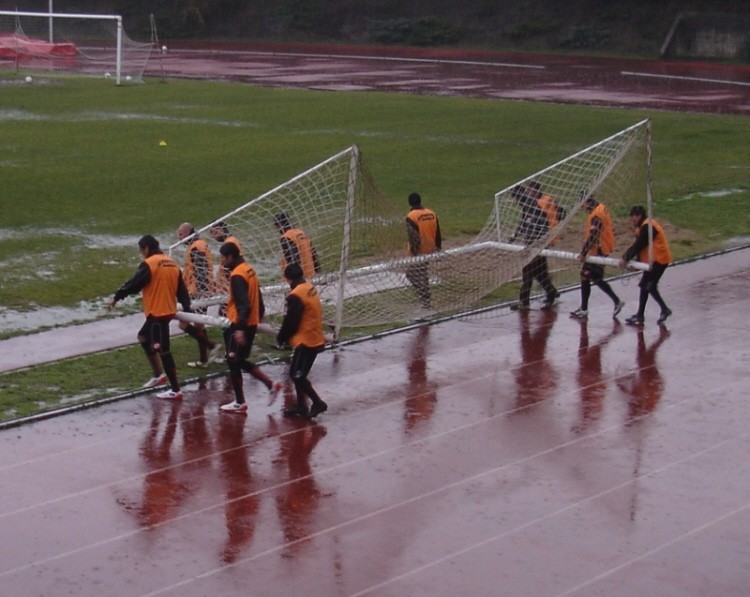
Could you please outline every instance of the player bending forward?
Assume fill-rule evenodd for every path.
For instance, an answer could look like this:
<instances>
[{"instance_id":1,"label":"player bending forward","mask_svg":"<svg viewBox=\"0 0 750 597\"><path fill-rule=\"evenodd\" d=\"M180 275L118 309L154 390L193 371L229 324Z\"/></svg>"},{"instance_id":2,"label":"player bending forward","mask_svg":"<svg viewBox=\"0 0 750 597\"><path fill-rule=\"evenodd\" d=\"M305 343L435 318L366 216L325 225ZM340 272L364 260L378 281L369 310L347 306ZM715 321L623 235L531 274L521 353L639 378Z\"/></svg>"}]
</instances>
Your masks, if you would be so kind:
<instances>
[{"instance_id":1,"label":"player bending forward","mask_svg":"<svg viewBox=\"0 0 750 597\"><path fill-rule=\"evenodd\" d=\"M301 266L295 262L285 268L284 275L291 288L286 300L286 313L276 339L279 345L289 344L294 348L289 373L295 387L297 402L295 406L284 411L284 416L295 417L314 418L319 414L327 410L327 404L317 394L308 378L309 373L319 353L323 350L325 342L322 325L323 319L321 301L317 290L314 285L305 279ZM306 398L311 398L312 404L308 411Z\"/></svg>"},{"instance_id":2,"label":"player bending forward","mask_svg":"<svg viewBox=\"0 0 750 597\"><path fill-rule=\"evenodd\" d=\"M242 374L243 370L263 383L273 395L281 389L281 383L274 384L270 378L264 374L258 366L248 360L258 325L264 313L264 309L259 281L254 269L239 253L239 248L235 243L227 242L220 247L221 265L230 271L229 295L227 305L227 317L232 324L223 332L230 380L235 396L235 400L220 407L223 412L245 413L247 409L244 395Z\"/></svg>"},{"instance_id":3,"label":"player bending forward","mask_svg":"<svg viewBox=\"0 0 750 597\"><path fill-rule=\"evenodd\" d=\"M177 376L175 363L170 350L170 340L169 323L176 313L176 301L180 302L185 312L190 312L190 298L179 267L176 262L162 253L157 239L150 235L145 235L137 242L143 259L134 276L120 287L108 303L110 311L119 300L142 291L144 312L146 321L138 333L138 339L148 359L153 371L153 377L142 387L150 388L163 384L169 379L171 389L156 394L158 398L176 400L183 398Z\"/></svg>"}]
</instances>

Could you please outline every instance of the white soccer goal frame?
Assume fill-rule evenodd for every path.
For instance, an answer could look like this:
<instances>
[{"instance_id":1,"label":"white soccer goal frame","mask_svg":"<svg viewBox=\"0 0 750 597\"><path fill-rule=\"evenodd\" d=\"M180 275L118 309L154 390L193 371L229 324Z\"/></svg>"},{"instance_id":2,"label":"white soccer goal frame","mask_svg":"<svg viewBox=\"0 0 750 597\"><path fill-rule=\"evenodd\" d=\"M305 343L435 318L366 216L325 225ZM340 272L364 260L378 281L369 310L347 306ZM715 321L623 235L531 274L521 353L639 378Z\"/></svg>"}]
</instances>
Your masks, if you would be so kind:
<instances>
[{"instance_id":1,"label":"white soccer goal frame","mask_svg":"<svg viewBox=\"0 0 750 597\"><path fill-rule=\"evenodd\" d=\"M646 145L646 170L647 174L644 192L649 230L649 238L653 238L652 226L653 214L652 177L651 120L647 118L632 125L553 164L514 184L499 191L495 194L494 201L496 213L500 213L500 202L505 194L509 193L515 184L524 184L556 168L562 164L573 160L599 146L603 146L613 139L640 127L645 127L647 140ZM483 243L510 253L519 253L524 250L525 246L503 242L500 226L500 218L497 222L497 243ZM539 255L574 261L578 259L578 254L546 248L539 251ZM649 242L648 251L648 263L633 261L628 262L627 267L632 270L649 271L653 263L653 246ZM595 194L600 184L609 174L611 170L617 166L618 162L616 161L610 164L609 168L601 173L598 179L592 182L588 189L588 194ZM619 259L607 257L600 257L589 255L585 260L590 263L615 266L619 265ZM629 147L622 148L620 153L624 155Z\"/></svg>"},{"instance_id":2,"label":"white soccer goal frame","mask_svg":"<svg viewBox=\"0 0 750 597\"><path fill-rule=\"evenodd\" d=\"M239 240L262 280L268 321L277 321L283 310L283 302L289 287L277 277L278 235L271 222L276 213L292 211L293 219L315 240L322 267L316 274L308 274L319 289L326 321L338 341L344 328L385 324L449 312L470 305L514 278L536 256L550 257L562 284L578 276L581 243L563 230L586 222L581 196L603 195L608 207L622 219L632 205L643 204L651 217L651 123L647 118L556 163L497 193L488 204L491 212L484 226L472 241L428 254L411 256L406 249L406 231L403 213L380 193L361 159L360 149L354 144L195 231L200 237L219 221ZM522 213L519 201L512 196L516 185L530 186L531 181L540 184L567 214L540 237L521 236L525 244L516 241ZM622 264L614 255L622 255L632 228L621 219L620 244L609 256L585 256L589 263L618 267ZM226 302L226 295L210 285L205 291L196 293L194 306L213 306ZM414 280L425 271L432 301L427 306L420 299ZM169 254L176 257L184 253L189 237L170 245ZM203 315L184 315L212 325L225 325L226 321ZM630 269L647 271L651 264L632 261L625 265Z\"/></svg>"},{"instance_id":3,"label":"white soccer goal frame","mask_svg":"<svg viewBox=\"0 0 750 597\"><path fill-rule=\"evenodd\" d=\"M122 80L122 60L123 32L122 15L93 14L41 12L15 11L0 10L0 16L21 17L44 18L49 20L49 31L50 43L53 43L54 36L53 27L54 19L59 18L66 19L101 20L114 20L116 23L116 33L115 84L119 86Z\"/></svg>"}]
</instances>

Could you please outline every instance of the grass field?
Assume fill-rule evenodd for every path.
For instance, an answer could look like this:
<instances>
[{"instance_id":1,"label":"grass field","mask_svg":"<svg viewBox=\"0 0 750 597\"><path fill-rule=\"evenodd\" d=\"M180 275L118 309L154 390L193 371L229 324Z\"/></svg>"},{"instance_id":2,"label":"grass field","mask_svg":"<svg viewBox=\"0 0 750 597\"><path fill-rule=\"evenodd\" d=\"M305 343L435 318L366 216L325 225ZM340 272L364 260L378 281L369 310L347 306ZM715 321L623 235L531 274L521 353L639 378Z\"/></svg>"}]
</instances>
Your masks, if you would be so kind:
<instances>
[{"instance_id":1,"label":"grass field","mask_svg":"<svg viewBox=\"0 0 750 597\"><path fill-rule=\"evenodd\" d=\"M71 79L36 80L33 85L18 84L11 78L0 81L0 145L3 182L0 234L0 316L5 312L33 311L42 307L102 304L133 270L140 259L134 243L142 234L153 233L166 245L174 241L176 225L185 220L202 225L356 142L378 185L394 203L405 206L407 193L418 189L427 204L438 211L446 238L475 234L488 217L494 192L646 117L653 119L653 184L656 215L682 230L674 249L678 258L720 248L728 239L750 235L750 118L423 96L265 89L240 84L178 81L117 88L105 80ZM86 390L85 382L69 391L78 395ZM18 332L3 328L0 337Z\"/></svg>"}]
</instances>

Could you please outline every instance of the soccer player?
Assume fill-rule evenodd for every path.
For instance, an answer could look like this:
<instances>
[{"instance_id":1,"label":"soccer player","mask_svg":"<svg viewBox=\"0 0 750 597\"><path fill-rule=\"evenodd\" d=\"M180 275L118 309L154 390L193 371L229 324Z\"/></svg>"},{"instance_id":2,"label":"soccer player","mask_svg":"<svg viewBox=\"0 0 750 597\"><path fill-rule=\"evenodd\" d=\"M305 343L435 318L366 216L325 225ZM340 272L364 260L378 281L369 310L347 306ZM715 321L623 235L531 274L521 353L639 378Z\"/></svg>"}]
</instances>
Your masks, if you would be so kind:
<instances>
[{"instance_id":1,"label":"soccer player","mask_svg":"<svg viewBox=\"0 0 750 597\"><path fill-rule=\"evenodd\" d=\"M293 227L289 217L285 212L275 214L274 223L280 234L280 241L282 252L281 265L282 275L288 264L297 263L301 266L304 276L309 279L321 271L321 267L316 250L311 241L301 228Z\"/></svg>"},{"instance_id":2,"label":"soccer player","mask_svg":"<svg viewBox=\"0 0 750 597\"><path fill-rule=\"evenodd\" d=\"M408 254L412 256L418 256L432 253L442 248L442 239L438 216L434 211L423 206L421 197L418 193L414 192L407 197L410 208L405 221L407 230L408 246ZM407 267L406 276L416 292L423 308L427 309L431 308L431 294L429 286L429 275L427 262L420 262Z\"/></svg>"},{"instance_id":3,"label":"soccer player","mask_svg":"<svg viewBox=\"0 0 750 597\"><path fill-rule=\"evenodd\" d=\"M649 263L649 245L653 246L653 262L650 269L643 272L639 285L639 304L637 313L626 319L626 323L633 325L643 325L644 321L646 305L649 295L654 298L661 310L657 323L662 326L672 313L659 293L658 284L664 272L672 261L672 255L667 237L661 225L653 219L648 219L645 209L640 204L631 208L629 215L630 222L634 229L636 238L633 243L624 253L620 263L621 267L625 267L627 261L637 258L640 262Z\"/></svg>"},{"instance_id":4,"label":"soccer player","mask_svg":"<svg viewBox=\"0 0 750 597\"><path fill-rule=\"evenodd\" d=\"M281 345L290 344L294 349L290 365L289 375L295 387L297 402L295 406L284 411L284 416L295 417L313 418L327 410L328 406L319 396L308 379L308 375L318 355L324 348L325 341L322 324L323 320L322 306L318 292L314 285L305 279L303 271L299 264L293 263L285 267L284 275L291 288L286 300L286 312L280 329L277 335L277 343ZM309 411L306 400L308 397L313 401Z\"/></svg>"},{"instance_id":5,"label":"soccer player","mask_svg":"<svg viewBox=\"0 0 750 597\"><path fill-rule=\"evenodd\" d=\"M549 227L551 229L555 228L567 215L566 209L558 203L554 197L548 194L542 192L541 185L538 181L534 180L529 182L528 189L529 194L536 200L538 206L545 214L547 218ZM555 244L555 240L549 242L550 247Z\"/></svg>"},{"instance_id":6,"label":"soccer player","mask_svg":"<svg viewBox=\"0 0 750 597\"><path fill-rule=\"evenodd\" d=\"M238 239L234 236L230 234L229 229L224 221L218 221L211 225L209 230L210 236L217 242L221 244L228 242L236 244L242 256L242 248ZM215 287L216 291L221 294L228 294L229 290L229 280L231 271L221 265L216 272ZM223 317L226 315L226 303L219 306L219 315Z\"/></svg>"},{"instance_id":7,"label":"soccer player","mask_svg":"<svg viewBox=\"0 0 750 597\"><path fill-rule=\"evenodd\" d=\"M606 206L593 197L582 192L581 197L584 209L589 213L585 225L584 242L577 260L583 263L580 275L581 281L581 306L570 315L577 318L588 318L588 304L591 292L591 285L593 284L600 288L614 303L613 317L617 317L625 303L621 301L609 284L604 279L604 266L587 262L586 257L591 256L607 256L614 250L615 244L614 229L610 213Z\"/></svg>"},{"instance_id":8,"label":"soccer player","mask_svg":"<svg viewBox=\"0 0 750 597\"><path fill-rule=\"evenodd\" d=\"M220 406L222 412L247 413L247 406L244 394L242 372L246 372L263 383L271 394L279 392L281 384L273 382L257 365L249 361L252 346L257 329L264 313L264 308L259 281L254 268L240 255L238 246L231 242L226 242L220 247L221 265L230 270L230 284L226 315L232 324L224 331L224 340L230 380L235 397L234 401Z\"/></svg>"},{"instance_id":9,"label":"soccer player","mask_svg":"<svg viewBox=\"0 0 750 597\"><path fill-rule=\"evenodd\" d=\"M516 185L510 193L521 208L521 219L516 229L508 241L513 242L520 237L527 246L540 239L549 232L549 218L538 202L537 189L530 186L526 189L520 185ZM549 273L547 259L542 255L537 255L522 268L522 281L520 289L518 302L510 307L514 310L528 310L530 306L530 293L533 282L535 278L546 292L546 298L543 309L551 309L560 294L552 283Z\"/></svg>"},{"instance_id":10,"label":"soccer player","mask_svg":"<svg viewBox=\"0 0 750 597\"><path fill-rule=\"evenodd\" d=\"M188 245L185 255L183 273L186 285L192 299L209 297L213 291L213 267L211 253L207 243L197 235L192 224L185 222L178 227L177 234L179 239ZM210 339L203 324L183 322L181 321L178 327L197 341L199 350L199 361L188 361L187 365L192 368L207 368L212 360L219 359L220 347L217 343ZM196 313L206 314L206 307L194 309Z\"/></svg>"},{"instance_id":11,"label":"soccer player","mask_svg":"<svg viewBox=\"0 0 750 597\"><path fill-rule=\"evenodd\" d=\"M134 276L123 284L108 303L110 311L117 302L130 295L142 292L144 313L146 317L146 321L138 333L138 340L144 351L153 370L153 377L144 384L143 388L151 388L169 382L170 389L157 394L157 398L175 400L183 398L173 357L170 351L169 323L177 311L177 301L181 302L184 312L190 312L190 297L178 266L172 259L162 253L157 239L150 235L145 235L137 243L143 259Z\"/></svg>"}]
</instances>

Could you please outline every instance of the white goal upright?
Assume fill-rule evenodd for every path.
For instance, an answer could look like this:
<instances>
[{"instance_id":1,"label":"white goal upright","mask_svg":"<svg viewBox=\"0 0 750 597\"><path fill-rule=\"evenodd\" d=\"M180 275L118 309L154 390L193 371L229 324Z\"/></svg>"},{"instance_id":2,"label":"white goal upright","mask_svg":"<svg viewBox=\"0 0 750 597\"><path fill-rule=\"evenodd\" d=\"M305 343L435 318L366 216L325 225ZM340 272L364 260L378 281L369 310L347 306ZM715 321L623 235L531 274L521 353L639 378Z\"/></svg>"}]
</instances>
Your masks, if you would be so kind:
<instances>
[{"instance_id":1,"label":"white goal upright","mask_svg":"<svg viewBox=\"0 0 750 597\"><path fill-rule=\"evenodd\" d=\"M340 337L342 329L407 321L415 318L467 309L505 284L518 279L523 266L540 253L548 256L558 285L577 280L580 265L578 261L585 215L580 197L594 196L609 207L616 224L616 249L605 263L613 266L634 237L626 218L631 205L640 204L651 214L650 172L650 124L647 120L627 128L505 188L484 202L488 219L478 235L470 242L459 245L448 243L441 252L411 258L406 251L405 200L394 206L373 183L357 145L346 149L197 230L197 234L218 254L219 243L212 238L210 228L220 221L241 243L243 252L261 278L267 313L278 322L288 288L282 279L280 234L274 223L282 213L292 226L303 230L314 245L322 269L312 278L319 288L327 320ZM558 224L529 242L513 238L522 215L511 190L517 186L536 186L565 210ZM406 273L420 264L427 270L432 305L426 313ZM204 289L203 301L208 304L224 301L219 286ZM179 261L183 258L186 243L174 243L169 250Z\"/></svg>"},{"instance_id":2,"label":"white goal upright","mask_svg":"<svg viewBox=\"0 0 750 597\"><path fill-rule=\"evenodd\" d=\"M0 68L31 72L50 71L109 77L118 85L124 82L142 82L145 69L153 47L153 43L135 42L125 33L121 15L10 11L0 11Z\"/></svg>"}]
</instances>

